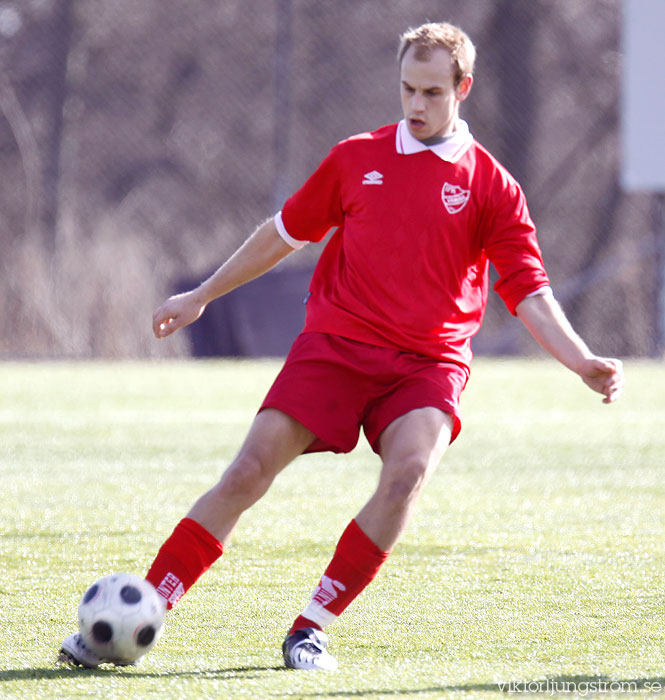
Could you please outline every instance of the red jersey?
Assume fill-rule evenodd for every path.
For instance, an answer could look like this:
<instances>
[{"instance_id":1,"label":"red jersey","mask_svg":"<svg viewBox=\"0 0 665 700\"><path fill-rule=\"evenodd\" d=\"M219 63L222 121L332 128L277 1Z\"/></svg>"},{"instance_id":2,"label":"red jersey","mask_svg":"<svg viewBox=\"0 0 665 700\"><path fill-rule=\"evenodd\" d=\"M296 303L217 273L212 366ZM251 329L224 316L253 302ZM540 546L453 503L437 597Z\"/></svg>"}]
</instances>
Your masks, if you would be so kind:
<instances>
[{"instance_id":1,"label":"red jersey","mask_svg":"<svg viewBox=\"0 0 665 700\"><path fill-rule=\"evenodd\" d=\"M489 261L500 275L495 288L511 312L528 295L549 285L523 191L509 173L471 136L464 121L450 139L431 148L412 138L404 122L349 138L335 146L304 185L291 197L274 219L281 235L296 248L308 241L320 241L333 226L337 228L322 253L311 282L304 330L333 334L379 346L396 348L469 367L471 359L470 338L479 330L487 304Z\"/></svg>"}]
</instances>

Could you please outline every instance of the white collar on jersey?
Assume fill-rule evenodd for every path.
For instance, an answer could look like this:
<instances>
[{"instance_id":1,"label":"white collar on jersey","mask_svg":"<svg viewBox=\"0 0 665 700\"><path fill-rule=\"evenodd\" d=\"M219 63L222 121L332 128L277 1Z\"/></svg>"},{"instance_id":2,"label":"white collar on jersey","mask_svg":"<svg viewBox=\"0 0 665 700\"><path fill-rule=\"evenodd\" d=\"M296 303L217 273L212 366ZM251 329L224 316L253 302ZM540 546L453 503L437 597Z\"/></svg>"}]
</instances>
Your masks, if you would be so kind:
<instances>
[{"instance_id":1,"label":"white collar on jersey","mask_svg":"<svg viewBox=\"0 0 665 700\"><path fill-rule=\"evenodd\" d=\"M453 163L461 158L473 142L473 137L466 122L458 119L458 126L455 132L443 142L430 146L423 143L412 136L408 129L406 122L403 118L398 124L396 132L396 149L399 154L409 155L429 150L443 160Z\"/></svg>"}]
</instances>

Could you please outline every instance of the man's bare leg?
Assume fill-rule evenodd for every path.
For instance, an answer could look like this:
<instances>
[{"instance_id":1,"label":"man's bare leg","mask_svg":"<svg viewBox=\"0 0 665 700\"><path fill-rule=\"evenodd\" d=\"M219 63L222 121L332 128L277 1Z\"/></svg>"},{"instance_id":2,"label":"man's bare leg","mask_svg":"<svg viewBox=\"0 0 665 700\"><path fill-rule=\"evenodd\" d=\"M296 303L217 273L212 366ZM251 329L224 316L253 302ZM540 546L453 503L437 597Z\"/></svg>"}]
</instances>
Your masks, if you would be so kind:
<instances>
[{"instance_id":1,"label":"man's bare leg","mask_svg":"<svg viewBox=\"0 0 665 700\"><path fill-rule=\"evenodd\" d=\"M305 670L334 670L338 663L327 651L328 640L323 628L332 623L373 579L408 523L419 495L425 483L441 459L450 440L453 424L452 416L432 407L428 407L411 411L397 419L386 428L380 437L379 448L383 463L378 486L371 498L342 534L333 557L307 607L295 621L283 645L283 655L287 666Z\"/></svg>"},{"instance_id":2,"label":"man's bare leg","mask_svg":"<svg viewBox=\"0 0 665 700\"><path fill-rule=\"evenodd\" d=\"M288 415L276 409L266 408L256 416L244 443L238 454L226 470L218 483L196 501L187 516L198 523L224 544L228 541L241 514L264 495L279 472L304 451L316 439L314 434Z\"/></svg>"}]
</instances>

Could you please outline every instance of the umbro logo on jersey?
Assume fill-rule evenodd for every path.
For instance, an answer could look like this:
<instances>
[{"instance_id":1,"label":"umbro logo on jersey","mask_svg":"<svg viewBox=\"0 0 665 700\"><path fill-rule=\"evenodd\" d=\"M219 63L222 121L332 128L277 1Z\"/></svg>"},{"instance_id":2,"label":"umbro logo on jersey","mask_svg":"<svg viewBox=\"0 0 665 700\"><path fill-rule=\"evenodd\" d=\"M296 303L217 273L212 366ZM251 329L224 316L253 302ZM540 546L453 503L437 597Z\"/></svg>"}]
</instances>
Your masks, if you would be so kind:
<instances>
[{"instance_id":1,"label":"umbro logo on jersey","mask_svg":"<svg viewBox=\"0 0 665 700\"><path fill-rule=\"evenodd\" d=\"M364 174L362 182L363 185L383 185L383 174L375 170Z\"/></svg>"},{"instance_id":2,"label":"umbro logo on jersey","mask_svg":"<svg viewBox=\"0 0 665 700\"><path fill-rule=\"evenodd\" d=\"M469 199L470 194L470 190L465 190L456 185L452 185L446 182L443 186L441 196L444 205L449 214L455 214L461 211L466 205Z\"/></svg>"}]
</instances>

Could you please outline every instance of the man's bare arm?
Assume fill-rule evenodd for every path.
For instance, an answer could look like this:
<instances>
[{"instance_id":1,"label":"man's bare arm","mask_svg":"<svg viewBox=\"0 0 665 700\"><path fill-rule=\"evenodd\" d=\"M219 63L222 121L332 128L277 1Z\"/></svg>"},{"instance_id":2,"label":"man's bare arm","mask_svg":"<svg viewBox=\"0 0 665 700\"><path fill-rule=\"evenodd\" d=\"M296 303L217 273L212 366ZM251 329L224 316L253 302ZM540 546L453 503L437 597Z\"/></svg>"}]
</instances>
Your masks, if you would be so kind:
<instances>
[{"instance_id":1,"label":"man's bare arm","mask_svg":"<svg viewBox=\"0 0 665 700\"><path fill-rule=\"evenodd\" d=\"M283 240L276 229L273 219L269 219L261 225L229 259L209 278L198 287L188 292L171 297L158 308L153 315L153 332L157 338L165 338L181 328L197 320L211 301L260 276L269 270L295 250Z\"/></svg>"},{"instance_id":2,"label":"man's bare arm","mask_svg":"<svg viewBox=\"0 0 665 700\"><path fill-rule=\"evenodd\" d=\"M540 345L559 361L580 376L587 386L604 396L603 403L611 403L618 399L624 387L625 379L621 361L617 359L600 357L593 354L572 327L558 303L551 294L528 297L517 306L517 315Z\"/></svg>"}]
</instances>

